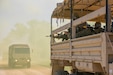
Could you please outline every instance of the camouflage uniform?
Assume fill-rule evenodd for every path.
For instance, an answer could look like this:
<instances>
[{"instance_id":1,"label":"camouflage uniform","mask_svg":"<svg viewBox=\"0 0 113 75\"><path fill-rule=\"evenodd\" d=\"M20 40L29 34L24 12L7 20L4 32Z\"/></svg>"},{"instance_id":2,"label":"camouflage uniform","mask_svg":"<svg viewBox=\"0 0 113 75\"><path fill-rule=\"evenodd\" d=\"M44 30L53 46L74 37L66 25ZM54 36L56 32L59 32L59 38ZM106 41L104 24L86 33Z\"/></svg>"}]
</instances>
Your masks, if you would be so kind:
<instances>
[{"instance_id":1,"label":"camouflage uniform","mask_svg":"<svg viewBox=\"0 0 113 75\"><path fill-rule=\"evenodd\" d=\"M55 38L62 39L62 41L70 39L69 38L69 33L68 32L64 32L64 34L60 33L61 34L56 34L58 35L53 37Z\"/></svg>"},{"instance_id":2,"label":"camouflage uniform","mask_svg":"<svg viewBox=\"0 0 113 75\"><path fill-rule=\"evenodd\" d=\"M62 35L61 39L62 37L62 41L67 40L69 39L68 34L68 32L66 32Z\"/></svg>"},{"instance_id":3,"label":"camouflage uniform","mask_svg":"<svg viewBox=\"0 0 113 75\"><path fill-rule=\"evenodd\" d=\"M88 26L86 22L84 23L80 26L78 26L77 30L78 28L77 32L76 37L80 37L87 36L93 34L94 34L94 32L92 26L91 28L89 24Z\"/></svg>"},{"instance_id":4,"label":"camouflage uniform","mask_svg":"<svg viewBox=\"0 0 113 75\"><path fill-rule=\"evenodd\" d=\"M99 33L104 31L105 30L101 28L101 23L100 22L96 22L95 25L95 29L94 27L95 31L94 29L95 33L95 34Z\"/></svg>"}]
</instances>

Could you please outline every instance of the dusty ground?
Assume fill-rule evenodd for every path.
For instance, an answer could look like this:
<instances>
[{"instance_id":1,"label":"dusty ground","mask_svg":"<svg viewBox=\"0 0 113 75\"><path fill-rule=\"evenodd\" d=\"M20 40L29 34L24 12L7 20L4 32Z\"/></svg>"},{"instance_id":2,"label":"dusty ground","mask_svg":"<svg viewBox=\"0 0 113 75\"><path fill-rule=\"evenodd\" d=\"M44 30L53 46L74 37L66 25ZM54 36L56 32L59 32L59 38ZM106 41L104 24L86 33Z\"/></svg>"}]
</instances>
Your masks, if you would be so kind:
<instances>
[{"instance_id":1,"label":"dusty ground","mask_svg":"<svg viewBox=\"0 0 113 75\"><path fill-rule=\"evenodd\" d=\"M0 63L0 75L51 75L51 69L47 67L36 65L32 65L32 67L30 68L17 67L15 68L9 68L6 63Z\"/></svg>"}]
</instances>

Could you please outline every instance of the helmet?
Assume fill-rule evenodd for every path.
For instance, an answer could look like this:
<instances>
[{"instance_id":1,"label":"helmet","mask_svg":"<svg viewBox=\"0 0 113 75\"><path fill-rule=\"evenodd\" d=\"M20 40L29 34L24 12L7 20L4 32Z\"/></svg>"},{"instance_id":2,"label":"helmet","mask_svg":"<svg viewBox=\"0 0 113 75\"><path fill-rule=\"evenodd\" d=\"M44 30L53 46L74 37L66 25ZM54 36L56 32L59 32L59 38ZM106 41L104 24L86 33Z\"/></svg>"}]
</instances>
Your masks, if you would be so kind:
<instances>
[{"instance_id":1,"label":"helmet","mask_svg":"<svg viewBox=\"0 0 113 75\"><path fill-rule=\"evenodd\" d=\"M87 28L86 24L85 26L84 24L83 28Z\"/></svg>"},{"instance_id":2,"label":"helmet","mask_svg":"<svg viewBox=\"0 0 113 75\"><path fill-rule=\"evenodd\" d=\"M100 28L101 27L101 23L100 22L96 22L95 24L95 28Z\"/></svg>"}]
</instances>

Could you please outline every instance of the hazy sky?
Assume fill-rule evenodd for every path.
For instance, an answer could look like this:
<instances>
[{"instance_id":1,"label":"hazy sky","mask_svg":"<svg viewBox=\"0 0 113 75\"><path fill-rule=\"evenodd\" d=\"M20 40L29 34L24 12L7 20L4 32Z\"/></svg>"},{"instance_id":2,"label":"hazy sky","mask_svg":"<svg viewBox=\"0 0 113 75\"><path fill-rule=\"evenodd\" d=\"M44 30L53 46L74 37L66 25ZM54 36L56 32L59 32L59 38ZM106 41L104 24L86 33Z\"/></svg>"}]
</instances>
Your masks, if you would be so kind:
<instances>
[{"instance_id":1,"label":"hazy sky","mask_svg":"<svg viewBox=\"0 0 113 75\"><path fill-rule=\"evenodd\" d=\"M16 23L20 23L25 24L29 21L31 20L44 21L50 22L50 17L53 10L56 6L57 1L58 2L62 2L64 0L0 0L0 37L1 35L0 39L4 37L5 35L6 37L7 32L9 32L12 27L13 29L13 27Z\"/></svg>"},{"instance_id":2,"label":"hazy sky","mask_svg":"<svg viewBox=\"0 0 113 75\"><path fill-rule=\"evenodd\" d=\"M0 61L1 59L1 58L5 58L7 57L7 53L9 45L13 43L19 42L24 43L30 43L30 46L33 51L32 56L32 60L36 60L43 57L44 60L44 58L48 60L49 60L50 49L49 45L50 46L49 42L50 42L48 37L44 37L47 35L50 35L50 19L52 12L56 6L57 1L58 2L62 2L64 0L0 0ZM33 57L37 57L37 58L33 58Z\"/></svg>"}]
</instances>

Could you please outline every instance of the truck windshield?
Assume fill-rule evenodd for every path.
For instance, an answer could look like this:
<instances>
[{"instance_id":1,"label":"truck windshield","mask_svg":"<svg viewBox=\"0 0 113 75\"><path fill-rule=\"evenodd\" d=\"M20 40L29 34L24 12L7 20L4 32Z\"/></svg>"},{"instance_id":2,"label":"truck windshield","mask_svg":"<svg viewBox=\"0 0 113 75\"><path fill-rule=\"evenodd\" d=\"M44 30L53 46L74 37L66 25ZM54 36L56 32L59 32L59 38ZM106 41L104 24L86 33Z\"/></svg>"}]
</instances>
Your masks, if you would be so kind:
<instances>
[{"instance_id":1,"label":"truck windshield","mask_svg":"<svg viewBox=\"0 0 113 75\"><path fill-rule=\"evenodd\" d=\"M21 54L25 54L30 53L30 52L29 48L15 48L15 53Z\"/></svg>"}]
</instances>

